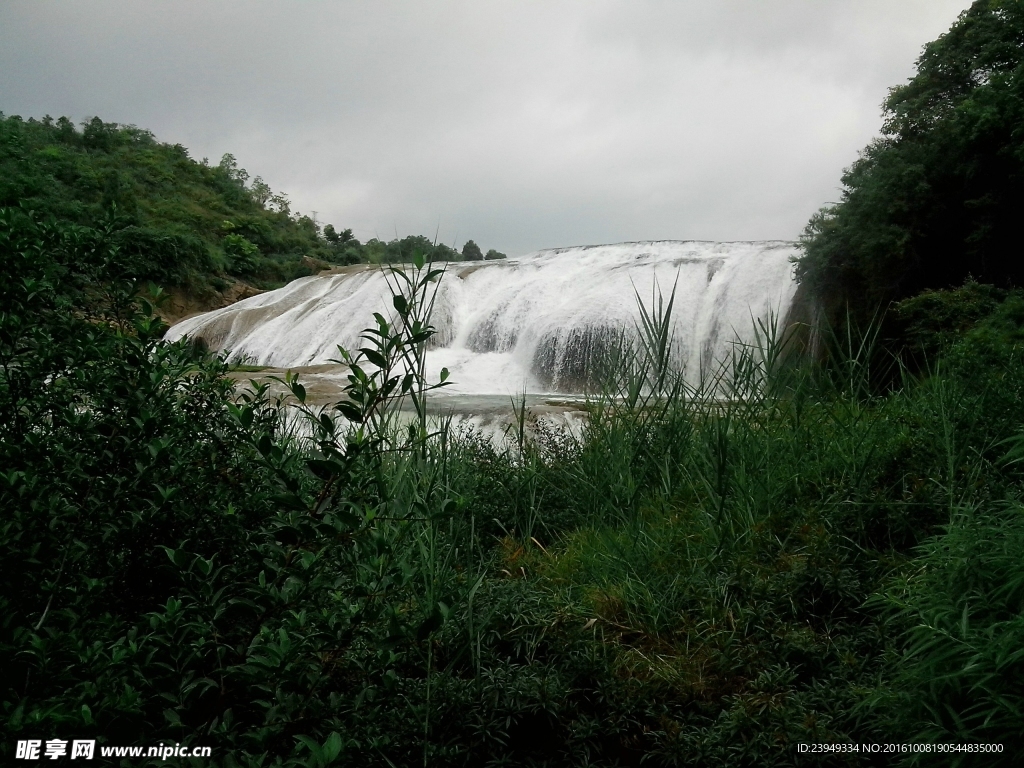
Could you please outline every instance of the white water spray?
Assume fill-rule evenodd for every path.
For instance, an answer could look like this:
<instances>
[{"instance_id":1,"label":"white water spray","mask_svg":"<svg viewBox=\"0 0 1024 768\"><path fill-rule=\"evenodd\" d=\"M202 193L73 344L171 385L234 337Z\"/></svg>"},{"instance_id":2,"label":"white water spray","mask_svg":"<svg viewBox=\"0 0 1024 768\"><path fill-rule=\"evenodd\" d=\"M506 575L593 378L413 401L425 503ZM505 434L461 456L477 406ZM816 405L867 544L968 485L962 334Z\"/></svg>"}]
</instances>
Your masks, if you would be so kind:
<instances>
[{"instance_id":1,"label":"white water spray","mask_svg":"<svg viewBox=\"0 0 1024 768\"><path fill-rule=\"evenodd\" d=\"M672 318L675 359L694 380L701 366L726 358L733 342L752 340L755 320L773 314L781 323L787 315L796 289L791 260L800 253L793 243L779 241L718 243L686 241L656 241L545 250L507 261L450 263L439 287L433 320L437 333L427 358L432 381L444 366L451 371L450 394L483 395L580 391L586 382L592 358L621 333L633 329L638 318L636 294L649 301L656 284L666 296L677 285ZM338 358L337 345L355 350L362 330L373 324L373 312L390 313L390 291L381 269L362 265L297 280L279 289L179 322L166 333L170 341L186 335L203 339L212 351L230 350L231 358L273 367L297 367L322 364Z\"/></svg>"}]
</instances>

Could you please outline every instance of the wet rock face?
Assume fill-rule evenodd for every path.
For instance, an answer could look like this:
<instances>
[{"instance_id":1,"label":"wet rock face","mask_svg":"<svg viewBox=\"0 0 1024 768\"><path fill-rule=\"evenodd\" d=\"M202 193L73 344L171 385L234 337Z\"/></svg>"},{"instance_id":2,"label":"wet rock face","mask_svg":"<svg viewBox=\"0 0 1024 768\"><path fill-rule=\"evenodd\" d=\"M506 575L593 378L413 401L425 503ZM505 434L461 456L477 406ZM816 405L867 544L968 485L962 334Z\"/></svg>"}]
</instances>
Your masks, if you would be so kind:
<instances>
[{"instance_id":1,"label":"wet rock face","mask_svg":"<svg viewBox=\"0 0 1024 768\"><path fill-rule=\"evenodd\" d=\"M611 324L575 327L553 331L544 337L537 346L533 361L533 371L552 391L565 392L586 392L600 385L602 375L615 358L624 340L624 330Z\"/></svg>"},{"instance_id":2,"label":"wet rock face","mask_svg":"<svg viewBox=\"0 0 1024 768\"><path fill-rule=\"evenodd\" d=\"M508 308L503 304L484 317L469 333L466 345L472 351L480 353L495 352L508 352L515 348L518 340L518 329L514 326L508 329L501 321Z\"/></svg>"}]
</instances>

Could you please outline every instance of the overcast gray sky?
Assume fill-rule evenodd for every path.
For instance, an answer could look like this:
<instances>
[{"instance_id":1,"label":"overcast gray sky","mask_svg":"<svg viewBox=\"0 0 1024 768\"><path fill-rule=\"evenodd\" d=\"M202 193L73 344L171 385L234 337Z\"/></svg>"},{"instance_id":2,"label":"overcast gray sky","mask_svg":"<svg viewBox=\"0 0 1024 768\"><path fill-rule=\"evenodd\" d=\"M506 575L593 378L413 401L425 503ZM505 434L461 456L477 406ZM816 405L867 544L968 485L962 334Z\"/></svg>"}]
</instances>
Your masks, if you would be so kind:
<instances>
[{"instance_id":1,"label":"overcast gray sky","mask_svg":"<svg viewBox=\"0 0 1024 768\"><path fill-rule=\"evenodd\" d=\"M816 208L838 196L840 174L880 127L880 105L889 87L907 80L922 46L947 29L970 0L589 0L292 2L3 0L0 4L0 110L9 115L89 117L137 125L216 163L225 151L293 200L293 208L366 238L424 233L458 245L468 238L514 255L544 247L650 239L793 239Z\"/></svg>"}]
</instances>

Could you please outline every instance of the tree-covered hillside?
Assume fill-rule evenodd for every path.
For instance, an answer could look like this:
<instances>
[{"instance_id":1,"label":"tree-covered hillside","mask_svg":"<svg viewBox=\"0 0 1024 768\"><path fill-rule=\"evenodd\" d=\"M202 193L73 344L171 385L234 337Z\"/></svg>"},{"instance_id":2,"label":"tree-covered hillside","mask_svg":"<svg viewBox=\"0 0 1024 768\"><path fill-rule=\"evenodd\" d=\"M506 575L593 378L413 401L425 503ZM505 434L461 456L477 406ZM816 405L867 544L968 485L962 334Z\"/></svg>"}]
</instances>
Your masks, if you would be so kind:
<instances>
[{"instance_id":1,"label":"tree-covered hillside","mask_svg":"<svg viewBox=\"0 0 1024 768\"><path fill-rule=\"evenodd\" d=\"M1024 262L1020 255L1020 224L1024 203L1024 2L1020 0L977 0L946 33L926 47L910 82L892 89L885 105L883 136L868 146L844 176L841 201L820 211L807 226L803 238L806 254L798 268L799 279L810 284L833 308L847 303L856 315L868 316L891 301L915 295L923 290L956 287L970 276L982 283L1019 286L1024 280Z\"/></svg>"},{"instance_id":2,"label":"tree-covered hillside","mask_svg":"<svg viewBox=\"0 0 1024 768\"><path fill-rule=\"evenodd\" d=\"M50 218L107 232L115 250L121 277L202 291L208 287L223 288L229 275L265 288L337 264L404 261L419 250L440 259L461 260L463 254L420 235L386 243L374 239L363 245L350 232L293 212L286 196L275 192L258 176L252 178L229 153L216 165L192 159L186 147L159 142L149 131L91 118L78 127L67 118L25 119L0 113L0 207L21 207L42 220Z\"/></svg>"}]
</instances>

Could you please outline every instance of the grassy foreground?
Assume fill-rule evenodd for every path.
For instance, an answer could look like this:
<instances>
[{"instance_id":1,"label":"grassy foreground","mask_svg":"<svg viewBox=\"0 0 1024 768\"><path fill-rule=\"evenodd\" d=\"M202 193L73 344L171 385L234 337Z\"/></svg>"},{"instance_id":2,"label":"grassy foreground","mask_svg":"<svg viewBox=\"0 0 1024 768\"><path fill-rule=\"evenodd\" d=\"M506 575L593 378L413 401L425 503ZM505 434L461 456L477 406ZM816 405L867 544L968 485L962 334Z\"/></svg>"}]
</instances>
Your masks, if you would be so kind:
<instances>
[{"instance_id":1,"label":"grassy foreground","mask_svg":"<svg viewBox=\"0 0 1024 768\"><path fill-rule=\"evenodd\" d=\"M211 764L231 766L764 765L1012 764L1020 753L1024 649L1024 517L1020 501L1024 387L1016 295L987 295L988 314L944 340L944 355L921 374L877 374L886 357L869 345L836 345L829 365L801 365L768 330L695 392L666 364L668 304L650 308L633 338L623 343L581 439L522 428L505 451L429 423L423 401L435 385L422 377L435 272L428 264L393 272L395 318L378 318L357 352L346 398L329 411L306 410L305 438L295 437L263 389L232 396L222 363L185 344L168 345L131 284L95 279L107 263L104 238L5 212L0 230L5 269L0 322L0 706L5 760L18 739L97 739L101 745L180 743L213 747ZM867 753L861 744L1001 744L1002 752ZM798 743L847 742L859 751L818 755L798 752ZM400 398L411 399L419 418L409 427L393 418ZM920 301L974 301L977 288ZM930 333L910 306L906 313L922 340ZM302 383L289 380L293 397L302 406Z\"/></svg>"}]
</instances>

